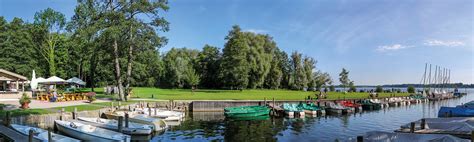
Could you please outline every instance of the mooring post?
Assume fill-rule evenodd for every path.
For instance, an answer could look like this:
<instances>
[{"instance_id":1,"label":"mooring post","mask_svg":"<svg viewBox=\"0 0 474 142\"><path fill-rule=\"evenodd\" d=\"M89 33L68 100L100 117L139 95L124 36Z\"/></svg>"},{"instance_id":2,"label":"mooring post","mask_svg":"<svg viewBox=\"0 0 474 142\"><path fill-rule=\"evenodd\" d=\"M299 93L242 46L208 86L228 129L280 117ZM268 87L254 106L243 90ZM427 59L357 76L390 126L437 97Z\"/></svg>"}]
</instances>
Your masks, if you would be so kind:
<instances>
[{"instance_id":1,"label":"mooring post","mask_svg":"<svg viewBox=\"0 0 474 142\"><path fill-rule=\"evenodd\" d=\"M11 118L10 111L6 111L6 119L4 123L5 126L10 127L11 120L10 116Z\"/></svg>"},{"instance_id":2,"label":"mooring post","mask_svg":"<svg viewBox=\"0 0 474 142\"><path fill-rule=\"evenodd\" d=\"M411 122L410 125L410 133L414 133L415 129L415 122Z\"/></svg>"},{"instance_id":3,"label":"mooring post","mask_svg":"<svg viewBox=\"0 0 474 142\"><path fill-rule=\"evenodd\" d=\"M73 115L73 119L77 119L77 114L78 116L77 111L77 107L74 107Z\"/></svg>"},{"instance_id":4,"label":"mooring post","mask_svg":"<svg viewBox=\"0 0 474 142\"><path fill-rule=\"evenodd\" d=\"M266 104L266 97L264 97L264 104L266 107L267 102Z\"/></svg>"},{"instance_id":5,"label":"mooring post","mask_svg":"<svg viewBox=\"0 0 474 142\"><path fill-rule=\"evenodd\" d=\"M148 107L149 116L151 116L152 115L151 110L151 109L152 108Z\"/></svg>"},{"instance_id":6,"label":"mooring post","mask_svg":"<svg viewBox=\"0 0 474 142\"><path fill-rule=\"evenodd\" d=\"M128 111L131 111L131 106L129 104L128 109Z\"/></svg>"},{"instance_id":7,"label":"mooring post","mask_svg":"<svg viewBox=\"0 0 474 142\"><path fill-rule=\"evenodd\" d=\"M125 127L128 128L129 126L129 114L127 113L125 113Z\"/></svg>"},{"instance_id":8,"label":"mooring post","mask_svg":"<svg viewBox=\"0 0 474 142\"><path fill-rule=\"evenodd\" d=\"M123 122L123 116L119 116L118 119L118 132L122 132Z\"/></svg>"},{"instance_id":9,"label":"mooring post","mask_svg":"<svg viewBox=\"0 0 474 142\"><path fill-rule=\"evenodd\" d=\"M34 133L33 129L30 129L29 131L28 140L29 142L33 142L33 134L34 136L33 132Z\"/></svg>"},{"instance_id":10,"label":"mooring post","mask_svg":"<svg viewBox=\"0 0 474 142\"><path fill-rule=\"evenodd\" d=\"M155 117L157 114L158 104L159 103L155 102L155 106L154 113Z\"/></svg>"},{"instance_id":11,"label":"mooring post","mask_svg":"<svg viewBox=\"0 0 474 142\"><path fill-rule=\"evenodd\" d=\"M471 131L471 142L474 142L474 131Z\"/></svg>"},{"instance_id":12,"label":"mooring post","mask_svg":"<svg viewBox=\"0 0 474 142\"><path fill-rule=\"evenodd\" d=\"M65 110L65 108L62 108L60 114L60 120L62 121L64 119L63 116L64 118L63 114Z\"/></svg>"},{"instance_id":13,"label":"mooring post","mask_svg":"<svg viewBox=\"0 0 474 142\"><path fill-rule=\"evenodd\" d=\"M51 129L52 128L48 127L48 141L51 142L52 142L52 138Z\"/></svg>"},{"instance_id":14,"label":"mooring post","mask_svg":"<svg viewBox=\"0 0 474 142\"><path fill-rule=\"evenodd\" d=\"M363 136L357 136L357 142L363 142Z\"/></svg>"},{"instance_id":15,"label":"mooring post","mask_svg":"<svg viewBox=\"0 0 474 142\"><path fill-rule=\"evenodd\" d=\"M421 129L425 129L426 121L424 118L420 120L422 121L421 122L420 127Z\"/></svg>"}]
</instances>

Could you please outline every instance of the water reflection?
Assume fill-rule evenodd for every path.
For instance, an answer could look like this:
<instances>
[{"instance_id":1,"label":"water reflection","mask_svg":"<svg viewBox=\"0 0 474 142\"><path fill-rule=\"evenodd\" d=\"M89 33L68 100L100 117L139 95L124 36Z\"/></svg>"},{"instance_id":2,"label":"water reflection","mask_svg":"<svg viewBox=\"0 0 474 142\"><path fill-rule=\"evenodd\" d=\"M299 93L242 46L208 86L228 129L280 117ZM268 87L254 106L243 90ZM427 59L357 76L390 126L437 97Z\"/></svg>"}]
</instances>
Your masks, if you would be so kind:
<instances>
[{"instance_id":1,"label":"water reflection","mask_svg":"<svg viewBox=\"0 0 474 142\"><path fill-rule=\"evenodd\" d=\"M299 141L334 141L336 138L340 140L364 134L365 132L377 130L391 132L402 125L422 118L437 117L437 111L442 106L454 106L474 100L473 89L470 93L462 98L425 103L408 105L407 106L391 107L377 111L366 111L359 113L354 113L349 115L335 116L306 116L302 118L266 118L258 120L226 120L222 112L201 112L188 114L188 118L179 126L173 127L162 134L154 136L152 141L214 141Z\"/></svg>"}]
</instances>

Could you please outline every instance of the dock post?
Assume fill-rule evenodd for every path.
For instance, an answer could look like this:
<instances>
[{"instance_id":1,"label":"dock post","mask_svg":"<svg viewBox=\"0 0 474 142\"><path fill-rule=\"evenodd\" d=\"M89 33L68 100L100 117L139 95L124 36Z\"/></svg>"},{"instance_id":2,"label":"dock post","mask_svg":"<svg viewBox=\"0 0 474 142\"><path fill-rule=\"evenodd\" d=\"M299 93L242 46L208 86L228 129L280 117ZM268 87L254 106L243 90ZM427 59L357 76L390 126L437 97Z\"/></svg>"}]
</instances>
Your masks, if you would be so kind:
<instances>
[{"instance_id":1,"label":"dock post","mask_svg":"<svg viewBox=\"0 0 474 142\"><path fill-rule=\"evenodd\" d=\"M153 115L152 114L151 109L152 108L148 107L149 116Z\"/></svg>"},{"instance_id":2,"label":"dock post","mask_svg":"<svg viewBox=\"0 0 474 142\"><path fill-rule=\"evenodd\" d=\"M77 118L77 107L74 107L74 109L72 113L72 116L75 121Z\"/></svg>"},{"instance_id":3,"label":"dock post","mask_svg":"<svg viewBox=\"0 0 474 142\"><path fill-rule=\"evenodd\" d=\"M363 136L357 136L357 142L363 142Z\"/></svg>"},{"instance_id":4,"label":"dock post","mask_svg":"<svg viewBox=\"0 0 474 142\"><path fill-rule=\"evenodd\" d=\"M155 107L154 111L155 117L157 115L158 103L159 102L155 102Z\"/></svg>"},{"instance_id":5,"label":"dock post","mask_svg":"<svg viewBox=\"0 0 474 142\"><path fill-rule=\"evenodd\" d=\"M127 113L125 113L125 127L128 128L129 126L129 114Z\"/></svg>"},{"instance_id":6,"label":"dock post","mask_svg":"<svg viewBox=\"0 0 474 142\"><path fill-rule=\"evenodd\" d=\"M123 122L123 116L119 116L118 119L118 132L122 132Z\"/></svg>"},{"instance_id":7,"label":"dock post","mask_svg":"<svg viewBox=\"0 0 474 142\"><path fill-rule=\"evenodd\" d=\"M64 117L63 119L63 114L65 110L65 108L62 108L60 114L60 120L63 121Z\"/></svg>"},{"instance_id":8,"label":"dock post","mask_svg":"<svg viewBox=\"0 0 474 142\"><path fill-rule=\"evenodd\" d=\"M52 141L52 136L50 127L48 127L48 142L52 142L53 140Z\"/></svg>"},{"instance_id":9,"label":"dock post","mask_svg":"<svg viewBox=\"0 0 474 142\"><path fill-rule=\"evenodd\" d=\"M471 141L474 141L474 131L471 131Z\"/></svg>"},{"instance_id":10,"label":"dock post","mask_svg":"<svg viewBox=\"0 0 474 142\"><path fill-rule=\"evenodd\" d=\"M5 126L10 127L11 119L11 115L10 114L11 112L10 111L6 111L6 118L4 124Z\"/></svg>"},{"instance_id":11,"label":"dock post","mask_svg":"<svg viewBox=\"0 0 474 142\"><path fill-rule=\"evenodd\" d=\"M426 121L424 118L422 120L421 118L421 123L420 127L421 129L425 129Z\"/></svg>"},{"instance_id":12,"label":"dock post","mask_svg":"<svg viewBox=\"0 0 474 142\"><path fill-rule=\"evenodd\" d=\"M33 134L34 136L33 132L34 133L33 129L30 129L29 131L28 138L28 142L33 142Z\"/></svg>"},{"instance_id":13,"label":"dock post","mask_svg":"<svg viewBox=\"0 0 474 142\"><path fill-rule=\"evenodd\" d=\"M414 133L415 129L415 122L411 122L410 125L410 133Z\"/></svg>"},{"instance_id":14,"label":"dock post","mask_svg":"<svg viewBox=\"0 0 474 142\"><path fill-rule=\"evenodd\" d=\"M273 96L272 103L273 103L272 110L273 114L276 115L275 108L276 107L275 104L275 98Z\"/></svg>"}]
</instances>

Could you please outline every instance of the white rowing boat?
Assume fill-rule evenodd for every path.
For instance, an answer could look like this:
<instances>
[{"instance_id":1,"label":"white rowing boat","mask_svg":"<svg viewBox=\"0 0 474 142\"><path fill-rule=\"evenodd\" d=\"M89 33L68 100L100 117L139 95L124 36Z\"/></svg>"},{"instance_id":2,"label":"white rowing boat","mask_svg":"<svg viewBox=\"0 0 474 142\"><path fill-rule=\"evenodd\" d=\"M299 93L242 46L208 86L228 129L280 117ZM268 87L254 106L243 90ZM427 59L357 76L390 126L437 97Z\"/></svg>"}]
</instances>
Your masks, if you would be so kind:
<instances>
[{"instance_id":1,"label":"white rowing boat","mask_svg":"<svg viewBox=\"0 0 474 142\"><path fill-rule=\"evenodd\" d=\"M185 117L185 113L181 112L175 111L162 110L154 108L138 108L134 111L143 114L150 115L150 116L157 117L165 119L165 121L178 121ZM151 112L151 116L149 113Z\"/></svg>"},{"instance_id":2,"label":"white rowing boat","mask_svg":"<svg viewBox=\"0 0 474 142\"><path fill-rule=\"evenodd\" d=\"M68 135L85 141L110 142L130 142L131 138L130 136L117 132L92 126L77 122L72 122L57 120L55 120L55 125L57 126L58 130Z\"/></svg>"},{"instance_id":3,"label":"white rowing boat","mask_svg":"<svg viewBox=\"0 0 474 142\"><path fill-rule=\"evenodd\" d=\"M122 133L133 135L146 135L150 134L154 131L154 127L151 125L142 124L130 122L128 123L128 127L125 127L125 122L123 122L122 125ZM98 127L111 130L118 131L118 122L117 120L109 119L95 118L83 117L79 117L76 119L86 122L88 122L88 124Z\"/></svg>"},{"instance_id":4,"label":"white rowing boat","mask_svg":"<svg viewBox=\"0 0 474 142\"><path fill-rule=\"evenodd\" d=\"M44 142L47 142L48 140L48 131L40 128L33 127L21 125L13 124L9 125L16 131L17 131L24 135L29 135L29 131L32 130L33 130L33 132L34 138ZM59 134L51 133L51 135L52 141L57 142L80 142L80 140L75 139L65 136Z\"/></svg>"},{"instance_id":5,"label":"white rowing boat","mask_svg":"<svg viewBox=\"0 0 474 142\"><path fill-rule=\"evenodd\" d=\"M150 117L143 114L141 114L129 113L129 121L132 122L144 124L151 125L156 129L153 130L157 131L161 131L165 129L166 129L167 125L163 119ZM115 111L117 112L113 112L105 113L105 114L108 119L113 119L117 120L119 116L125 116L125 112L121 111Z\"/></svg>"}]
</instances>

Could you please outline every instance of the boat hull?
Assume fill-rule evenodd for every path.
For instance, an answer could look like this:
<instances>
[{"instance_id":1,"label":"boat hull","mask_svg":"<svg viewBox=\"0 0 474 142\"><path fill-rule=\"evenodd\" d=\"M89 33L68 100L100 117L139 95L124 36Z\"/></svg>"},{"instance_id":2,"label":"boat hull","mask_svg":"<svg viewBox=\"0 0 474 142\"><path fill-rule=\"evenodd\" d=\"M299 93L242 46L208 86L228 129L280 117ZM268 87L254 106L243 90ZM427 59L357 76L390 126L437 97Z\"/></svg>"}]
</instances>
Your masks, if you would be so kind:
<instances>
[{"instance_id":1,"label":"boat hull","mask_svg":"<svg viewBox=\"0 0 474 142\"><path fill-rule=\"evenodd\" d=\"M139 123L143 124L152 125L154 127L154 131L162 131L166 128L166 124L165 122L161 120L162 121L148 121L141 119L130 117L129 120L131 122ZM109 113L105 113L106 117L109 119L113 119L117 120L119 116L114 114Z\"/></svg>"},{"instance_id":2,"label":"boat hull","mask_svg":"<svg viewBox=\"0 0 474 142\"><path fill-rule=\"evenodd\" d=\"M55 124L59 131L60 131L68 135L82 140L85 141L110 142L130 142L130 137L126 138L125 138L122 140L118 140L105 138L92 135L84 132L69 128L56 122L55 123Z\"/></svg>"}]
</instances>

